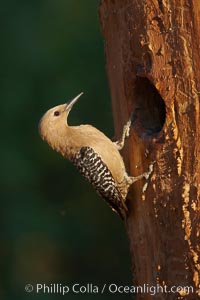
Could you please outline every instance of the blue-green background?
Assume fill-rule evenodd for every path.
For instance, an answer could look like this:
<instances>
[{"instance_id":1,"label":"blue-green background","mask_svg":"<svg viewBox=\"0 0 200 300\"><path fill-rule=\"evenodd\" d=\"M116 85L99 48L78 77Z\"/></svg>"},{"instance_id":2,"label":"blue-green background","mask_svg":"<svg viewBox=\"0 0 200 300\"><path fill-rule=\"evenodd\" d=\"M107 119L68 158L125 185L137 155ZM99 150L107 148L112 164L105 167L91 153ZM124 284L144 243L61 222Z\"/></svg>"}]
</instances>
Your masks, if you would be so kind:
<instances>
[{"instance_id":1,"label":"blue-green background","mask_svg":"<svg viewBox=\"0 0 200 300\"><path fill-rule=\"evenodd\" d=\"M65 102L84 90L84 95L75 106L70 116L70 123L77 125L83 123L92 124L111 137L114 135L112 118L111 103L106 75L103 39L98 18L98 1L94 0L77 1L73 0L28 0L8 0L2 1L0 13L1 43L0 49L1 63L0 71L1 123L1 199L0 220L1 226L0 269L0 299L59 299L60 295L28 294L23 290L26 283L61 283L69 285L76 283L90 283L101 285L112 282L125 285L131 284L131 266L127 239L123 223L109 208L72 165L41 140L38 133L38 123L42 115L47 109ZM90 295L86 294L78 295L69 294L62 299L122 299L120 294ZM130 294L122 298L131 299Z\"/></svg>"}]
</instances>

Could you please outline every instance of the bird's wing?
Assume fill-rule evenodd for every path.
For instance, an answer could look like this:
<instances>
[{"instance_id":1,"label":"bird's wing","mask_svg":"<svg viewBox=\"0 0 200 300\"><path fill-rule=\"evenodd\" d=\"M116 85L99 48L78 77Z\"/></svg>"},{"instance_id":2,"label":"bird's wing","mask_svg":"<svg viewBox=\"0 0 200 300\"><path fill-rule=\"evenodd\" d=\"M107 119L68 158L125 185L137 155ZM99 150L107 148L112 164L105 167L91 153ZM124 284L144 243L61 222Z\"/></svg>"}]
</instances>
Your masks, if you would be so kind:
<instances>
[{"instance_id":1,"label":"bird's wing","mask_svg":"<svg viewBox=\"0 0 200 300\"><path fill-rule=\"evenodd\" d=\"M127 213L127 208L122 198L121 194L113 177L111 173L106 165L98 154L90 147L82 147L76 154L72 159L72 161L79 170L82 175L91 183L96 190L106 201L112 208L115 211L125 220Z\"/></svg>"}]
</instances>

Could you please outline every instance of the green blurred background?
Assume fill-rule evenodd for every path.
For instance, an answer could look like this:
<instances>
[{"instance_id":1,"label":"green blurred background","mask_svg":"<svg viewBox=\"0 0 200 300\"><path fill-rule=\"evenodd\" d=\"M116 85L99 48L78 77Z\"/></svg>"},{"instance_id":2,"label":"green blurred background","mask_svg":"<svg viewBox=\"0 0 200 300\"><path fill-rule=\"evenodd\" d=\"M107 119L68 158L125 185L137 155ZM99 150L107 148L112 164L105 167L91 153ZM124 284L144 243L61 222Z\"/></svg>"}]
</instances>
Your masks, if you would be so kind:
<instances>
[{"instance_id":1,"label":"green blurred background","mask_svg":"<svg viewBox=\"0 0 200 300\"><path fill-rule=\"evenodd\" d=\"M123 224L72 165L43 142L38 134L38 122L45 111L54 106L65 102L84 90L84 94L74 108L70 116L70 123L77 125L83 123L92 124L111 137L113 136L113 127L111 105L105 69L104 47L98 17L98 0L79 1L69 0L28 0L8 0L1 3L0 19L1 23L1 79L0 83L1 109L1 159L3 167L1 173L1 241L0 254L1 264L0 299L54 299L61 298L56 294L48 295L24 292L24 286L28 283L62 283L67 285L92 283L100 285L113 282L126 285L131 283L131 267L128 242ZM122 295L116 294L93 295L85 294L69 294L65 298L72 299L121 299ZM130 299L131 295L124 295L124 298Z\"/></svg>"}]
</instances>

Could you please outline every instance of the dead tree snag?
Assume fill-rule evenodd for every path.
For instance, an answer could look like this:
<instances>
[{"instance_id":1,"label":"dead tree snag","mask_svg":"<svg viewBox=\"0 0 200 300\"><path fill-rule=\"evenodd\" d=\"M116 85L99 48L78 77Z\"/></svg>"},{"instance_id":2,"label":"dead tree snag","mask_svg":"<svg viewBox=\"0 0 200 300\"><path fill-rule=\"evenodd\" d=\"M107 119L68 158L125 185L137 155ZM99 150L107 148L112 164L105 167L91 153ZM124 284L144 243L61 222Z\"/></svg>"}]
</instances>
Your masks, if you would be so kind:
<instances>
[{"instance_id":1,"label":"dead tree snag","mask_svg":"<svg viewBox=\"0 0 200 300\"><path fill-rule=\"evenodd\" d=\"M151 161L156 160L153 174L147 186L142 190L145 181L136 183L131 190L128 197L128 202L130 213L127 223L127 229L133 261L133 279L135 284L157 284L170 286L194 286L194 293L187 294L183 289L175 293L157 295L154 299L197 299L200 287L200 123L199 105L200 90L200 1L194 0L102 0L100 6L100 18L105 44L107 72L111 91L116 136L119 137L123 126L133 110L136 115L136 121L131 132L131 137L123 153L124 159L130 175L138 175L146 170ZM150 294L140 294L137 299L151 299Z\"/></svg>"}]
</instances>

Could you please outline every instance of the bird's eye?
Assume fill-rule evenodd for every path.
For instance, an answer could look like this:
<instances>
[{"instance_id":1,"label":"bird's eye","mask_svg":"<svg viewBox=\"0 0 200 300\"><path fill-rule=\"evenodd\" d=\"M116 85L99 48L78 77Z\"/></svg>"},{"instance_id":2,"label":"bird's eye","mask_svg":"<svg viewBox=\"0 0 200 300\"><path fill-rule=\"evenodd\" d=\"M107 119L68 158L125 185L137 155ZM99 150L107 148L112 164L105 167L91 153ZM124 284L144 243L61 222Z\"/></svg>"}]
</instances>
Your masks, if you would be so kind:
<instances>
[{"instance_id":1,"label":"bird's eye","mask_svg":"<svg viewBox=\"0 0 200 300\"><path fill-rule=\"evenodd\" d=\"M59 111L55 111L54 114L54 116L59 116L60 114L60 112Z\"/></svg>"}]
</instances>

